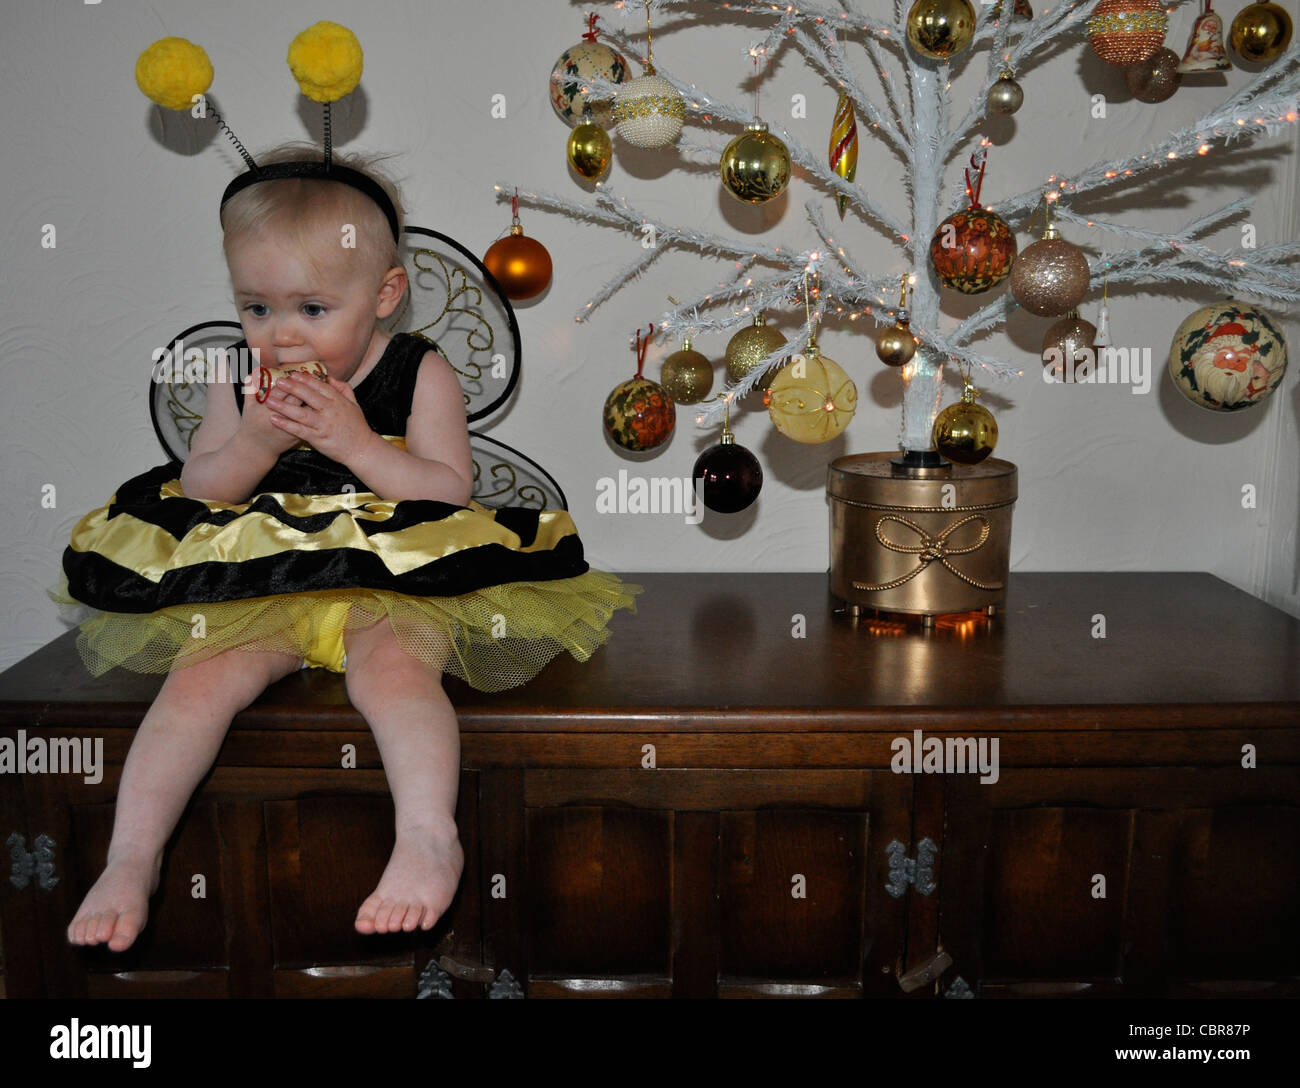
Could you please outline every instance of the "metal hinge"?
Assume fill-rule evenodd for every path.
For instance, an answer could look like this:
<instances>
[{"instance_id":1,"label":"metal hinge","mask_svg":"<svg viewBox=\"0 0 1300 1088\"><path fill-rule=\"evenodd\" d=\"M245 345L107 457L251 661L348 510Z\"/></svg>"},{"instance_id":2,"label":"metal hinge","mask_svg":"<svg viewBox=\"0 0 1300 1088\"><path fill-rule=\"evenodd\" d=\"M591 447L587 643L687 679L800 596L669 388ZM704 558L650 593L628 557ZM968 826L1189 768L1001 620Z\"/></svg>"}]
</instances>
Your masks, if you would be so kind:
<instances>
[{"instance_id":1,"label":"metal hinge","mask_svg":"<svg viewBox=\"0 0 1300 1088\"><path fill-rule=\"evenodd\" d=\"M38 835L35 840L35 852L27 852L24 837L14 831L6 841L12 863L10 881L18 889L26 889L33 874L37 876L39 889L47 891L53 889L60 881L54 874L55 841L45 834Z\"/></svg>"},{"instance_id":2,"label":"metal hinge","mask_svg":"<svg viewBox=\"0 0 1300 1088\"><path fill-rule=\"evenodd\" d=\"M891 841L886 848L889 859L889 878L884 885L887 891L893 898L900 898L906 890L909 883L913 884L919 894L928 896L938 888L934 880L933 866L938 854L937 846L928 837L922 839L918 845L916 860L906 857L906 845L896 840Z\"/></svg>"}]
</instances>

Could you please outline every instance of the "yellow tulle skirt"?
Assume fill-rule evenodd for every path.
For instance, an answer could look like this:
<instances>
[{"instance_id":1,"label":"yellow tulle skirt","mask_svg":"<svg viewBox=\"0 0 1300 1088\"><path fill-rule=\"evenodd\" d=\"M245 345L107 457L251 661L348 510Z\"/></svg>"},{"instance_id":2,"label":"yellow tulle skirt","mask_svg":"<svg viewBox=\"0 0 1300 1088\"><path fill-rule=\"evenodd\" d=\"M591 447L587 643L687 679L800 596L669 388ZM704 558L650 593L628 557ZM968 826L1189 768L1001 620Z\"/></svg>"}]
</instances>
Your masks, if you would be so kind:
<instances>
[{"instance_id":1,"label":"yellow tulle skirt","mask_svg":"<svg viewBox=\"0 0 1300 1088\"><path fill-rule=\"evenodd\" d=\"M288 594L224 602L178 605L143 615L92 611L80 624L77 647L89 672L98 677L116 666L143 673L165 673L231 651L268 651L293 655L309 666L344 673L347 634L386 620L403 652L482 691L499 691L526 683L561 652L583 663L609 638L608 623L616 609L635 611L635 596L644 590L603 571L591 570L568 579L489 586L459 597L418 597L376 590L344 589ZM68 593L66 576L50 596L71 610L82 606Z\"/></svg>"}]
</instances>

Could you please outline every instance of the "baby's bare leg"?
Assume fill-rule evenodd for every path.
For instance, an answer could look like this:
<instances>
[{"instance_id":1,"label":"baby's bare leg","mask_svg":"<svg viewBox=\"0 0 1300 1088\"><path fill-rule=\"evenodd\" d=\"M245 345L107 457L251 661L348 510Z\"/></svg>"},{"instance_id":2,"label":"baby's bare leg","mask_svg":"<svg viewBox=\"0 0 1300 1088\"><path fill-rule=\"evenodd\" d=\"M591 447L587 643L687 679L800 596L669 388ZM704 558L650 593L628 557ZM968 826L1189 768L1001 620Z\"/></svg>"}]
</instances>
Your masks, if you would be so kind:
<instances>
[{"instance_id":1,"label":"baby's bare leg","mask_svg":"<svg viewBox=\"0 0 1300 1088\"><path fill-rule=\"evenodd\" d=\"M358 932L369 933L432 928L451 903L465 862L454 821L460 768L459 730L455 713L443 689L440 671L407 655L400 647L387 620L345 636L347 688L350 700L370 725L381 755L394 802L396 818L396 844L377 889L361 905L354 924Z\"/></svg>"},{"instance_id":2,"label":"baby's bare leg","mask_svg":"<svg viewBox=\"0 0 1300 1088\"><path fill-rule=\"evenodd\" d=\"M149 898L157 888L164 847L199 781L213 764L234 715L254 700L269 684L300 667L300 659L281 653L228 651L205 661L172 670L140 725L125 762L118 791L114 823L105 870L85 898L67 931L69 942L80 945L105 943L114 951L126 950L135 940L147 920Z\"/></svg>"}]
</instances>

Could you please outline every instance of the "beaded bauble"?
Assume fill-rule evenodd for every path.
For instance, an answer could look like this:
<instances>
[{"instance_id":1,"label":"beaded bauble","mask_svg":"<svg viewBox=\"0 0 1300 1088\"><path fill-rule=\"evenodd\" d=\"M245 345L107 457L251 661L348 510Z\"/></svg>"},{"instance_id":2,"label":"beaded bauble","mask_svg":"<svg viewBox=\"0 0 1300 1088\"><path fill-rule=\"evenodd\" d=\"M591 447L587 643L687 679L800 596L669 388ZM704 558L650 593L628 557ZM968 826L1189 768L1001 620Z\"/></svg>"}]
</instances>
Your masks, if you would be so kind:
<instances>
[{"instance_id":1,"label":"beaded bauble","mask_svg":"<svg viewBox=\"0 0 1300 1088\"><path fill-rule=\"evenodd\" d=\"M685 103L681 95L671 83L649 70L646 74L627 82L614 100L612 114L619 136L631 145L644 148L658 148L673 143L681 133L686 113Z\"/></svg>"},{"instance_id":2,"label":"beaded bauble","mask_svg":"<svg viewBox=\"0 0 1300 1088\"><path fill-rule=\"evenodd\" d=\"M1090 273L1087 258L1079 247L1050 234L1046 237L1030 245L1019 256L1011 273L1011 291L1020 305L1029 312L1041 316L1060 316L1073 308L1086 296L1090 283Z\"/></svg>"},{"instance_id":3,"label":"beaded bauble","mask_svg":"<svg viewBox=\"0 0 1300 1088\"><path fill-rule=\"evenodd\" d=\"M772 381L768 406L770 418L781 433L794 440L806 444L816 444L828 441L842 433L854 415L857 403L857 388L842 367L810 344L803 354L793 356Z\"/></svg>"},{"instance_id":4,"label":"beaded bauble","mask_svg":"<svg viewBox=\"0 0 1300 1088\"><path fill-rule=\"evenodd\" d=\"M721 157L719 169L724 188L737 199L752 204L762 204L777 197L787 188L791 174L791 162L788 148L780 139L769 132L766 123L754 122L728 144Z\"/></svg>"},{"instance_id":5,"label":"beaded bauble","mask_svg":"<svg viewBox=\"0 0 1300 1088\"><path fill-rule=\"evenodd\" d=\"M621 85L627 79L628 63L621 55L605 44L584 40L566 50L555 63L550 78L550 95L552 104L558 116L572 127L581 121L588 106L587 96L581 89L585 82L594 77ZM610 108L608 102L592 102L590 106L593 118L603 126L609 123Z\"/></svg>"},{"instance_id":6,"label":"beaded bauble","mask_svg":"<svg viewBox=\"0 0 1300 1088\"><path fill-rule=\"evenodd\" d=\"M699 403L710 391L713 380L713 366L706 356L692 348L689 339L685 339L681 349L668 356L664 361L661 372L662 385L677 403L688 404Z\"/></svg>"},{"instance_id":7,"label":"beaded bauble","mask_svg":"<svg viewBox=\"0 0 1300 1088\"><path fill-rule=\"evenodd\" d=\"M1125 69L1126 82L1131 94L1141 102L1153 104L1165 101L1172 96L1181 84L1182 75L1179 70L1180 58L1173 50L1163 47L1151 57Z\"/></svg>"},{"instance_id":8,"label":"beaded bauble","mask_svg":"<svg viewBox=\"0 0 1300 1088\"><path fill-rule=\"evenodd\" d=\"M632 378L615 387L606 400L603 412L604 427L612 440L624 448L633 451L642 451L652 449L667 441L675 427L675 405L670 395L660 384L644 378Z\"/></svg>"},{"instance_id":9,"label":"beaded bauble","mask_svg":"<svg viewBox=\"0 0 1300 1088\"><path fill-rule=\"evenodd\" d=\"M764 315L760 313L755 317L752 325L743 328L733 335L725 350L725 359L727 378L733 384L740 382L769 356L787 342L785 336L777 329L767 326ZM768 390L777 371L769 369L756 385L759 390Z\"/></svg>"},{"instance_id":10,"label":"beaded bauble","mask_svg":"<svg viewBox=\"0 0 1300 1088\"><path fill-rule=\"evenodd\" d=\"M1280 385L1287 367L1287 344L1279 322L1273 317L1250 302L1230 300L1197 310L1181 323L1173 338L1168 359L1169 374L1179 392L1200 407L1220 411L1234 411L1260 404Z\"/></svg>"},{"instance_id":11,"label":"beaded bauble","mask_svg":"<svg viewBox=\"0 0 1300 1088\"><path fill-rule=\"evenodd\" d=\"M1107 63L1127 67L1150 57L1163 45L1168 19L1161 0L1102 0L1086 23L1090 44L1096 54Z\"/></svg>"},{"instance_id":12,"label":"beaded bauble","mask_svg":"<svg viewBox=\"0 0 1300 1088\"><path fill-rule=\"evenodd\" d=\"M997 285L1010 274L1017 259L1017 246L1014 232L1000 216L985 208L977 206L962 210L946 218L935 232L930 244L930 256L936 272L945 286L966 294L982 293Z\"/></svg>"}]
</instances>

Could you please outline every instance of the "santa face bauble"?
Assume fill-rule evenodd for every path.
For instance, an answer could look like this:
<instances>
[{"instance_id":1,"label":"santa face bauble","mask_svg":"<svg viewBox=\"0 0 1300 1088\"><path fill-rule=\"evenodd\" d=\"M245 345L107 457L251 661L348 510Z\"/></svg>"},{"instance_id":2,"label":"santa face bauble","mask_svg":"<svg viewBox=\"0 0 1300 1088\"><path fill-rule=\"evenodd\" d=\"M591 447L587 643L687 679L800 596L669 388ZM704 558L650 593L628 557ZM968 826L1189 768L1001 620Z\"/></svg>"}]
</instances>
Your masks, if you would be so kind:
<instances>
[{"instance_id":1,"label":"santa face bauble","mask_svg":"<svg viewBox=\"0 0 1300 1088\"><path fill-rule=\"evenodd\" d=\"M1220 411L1232 411L1251 407L1264 401L1281 382L1287 366L1286 341L1277 320L1249 302L1230 300L1196 311L1181 323L1173 338L1168 361L1169 374L1177 390L1200 407Z\"/></svg>"}]
</instances>

